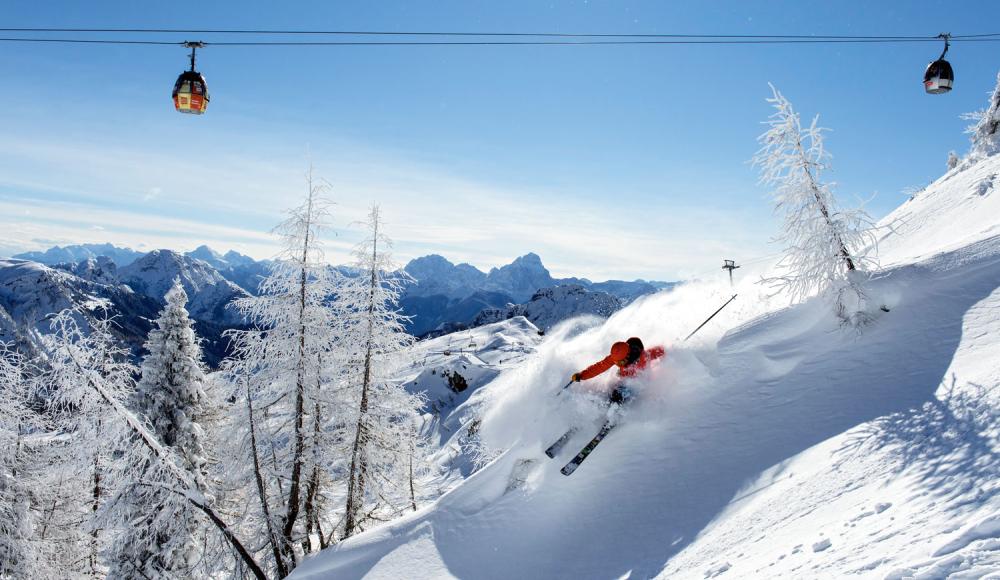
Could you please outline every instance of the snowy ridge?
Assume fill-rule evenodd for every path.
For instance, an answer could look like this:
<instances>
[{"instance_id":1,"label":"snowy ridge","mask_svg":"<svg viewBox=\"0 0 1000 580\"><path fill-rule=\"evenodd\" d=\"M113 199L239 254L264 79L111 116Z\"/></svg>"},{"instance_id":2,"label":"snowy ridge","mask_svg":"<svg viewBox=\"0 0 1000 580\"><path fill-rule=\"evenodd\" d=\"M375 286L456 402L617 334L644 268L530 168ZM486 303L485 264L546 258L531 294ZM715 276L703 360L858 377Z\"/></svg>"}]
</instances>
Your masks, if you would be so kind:
<instances>
[{"instance_id":1,"label":"snowy ridge","mask_svg":"<svg viewBox=\"0 0 1000 580\"><path fill-rule=\"evenodd\" d=\"M115 331L134 351L138 351L149 329L149 320L157 311L157 301L135 293L128 285L108 284L81 278L71 273L29 261L12 259L0 261L0 341L16 341L18 333L36 332L50 333L49 322L53 315L67 308L82 307L84 311L93 312L99 317L106 315L116 319Z\"/></svg>"},{"instance_id":2,"label":"snowy ridge","mask_svg":"<svg viewBox=\"0 0 1000 580\"><path fill-rule=\"evenodd\" d=\"M126 266L142 256L142 252L135 251L129 248L120 248L108 243L103 244L91 244L71 245L63 247L55 246L43 252L27 252L13 256L13 258L33 261L48 265L54 265L62 263L74 263L103 256L109 258L119 267Z\"/></svg>"},{"instance_id":3,"label":"snowy ridge","mask_svg":"<svg viewBox=\"0 0 1000 580\"><path fill-rule=\"evenodd\" d=\"M475 326L519 316L523 316L543 330L551 328L559 322L575 316L590 315L606 318L621 308L623 302L609 293L590 291L579 285L567 285L541 289L535 293L527 303L507 306L499 309L495 308L482 310L471 324Z\"/></svg>"},{"instance_id":4,"label":"snowy ridge","mask_svg":"<svg viewBox=\"0 0 1000 580\"><path fill-rule=\"evenodd\" d=\"M119 279L140 293L161 301L171 287L175 278L179 278L190 299L188 310L194 318L211 321L220 325L237 325L243 322L242 317L233 309L228 307L229 303L236 299L248 296L246 291L226 279L214 268L205 262L167 250L154 250L130 265L119 270Z\"/></svg>"},{"instance_id":5,"label":"snowy ridge","mask_svg":"<svg viewBox=\"0 0 1000 580\"><path fill-rule=\"evenodd\" d=\"M891 309L860 335L842 329L826 304L816 299L791 308L764 298L750 275L738 287L740 298L688 344L678 340L726 298L729 288L701 283L642 298L601 324L591 320L569 321L551 330L535 356L476 391L484 411L478 433L484 443L502 454L431 505L392 524L356 536L302 563L292 578L840 578L979 578L1000 572L1000 368L1000 239L996 195L977 186L1000 169L999 156L946 175L886 219L906 218L881 240L883 274L869 289ZM577 434L557 461L549 460L540 452L571 424L594 430L604 415L603 394L586 395L611 382L603 377L575 387L571 396L555 394L571 373L603 356L610 342L633 334L667 347L668 357L634 384L640 394L616 430L571 478L558 470L592 433Z\"/></svg>"},{"instance_id":6,"label":"snowy ridge","mask_svg":"<svg viewBox=\"0 0 1000 580\"><path fill-rule=\"evenodd\" d=\"M412 318L407 329L416 336L441 335L462 328L493 322L516 316L526 316L534 323L547 328L571 315L594 314L607 317L622 305L659 289L672 287L676 283L612 280L597 283L581 278L556 279L551 276L538 255L529 253L502 267L494 268L487 274L468 264L455 265L441 256L431 255L411 260L404 268L416 281L407 287L400 305L405 313Z\"/></svg>"},{"instance_id":7,"label":"snowy ridge","mask_svg":"<svg viewBox=\"0 0 1000 580\"><path fill-rule=\"evenodd\" d=\"M542 340L539 329L523 317L515 317L504 321L418 343L410 350L413 361L410 372L404 376L405 386L410 392L423 394L426 398L427 426L424 433L440 448L432 459L441 473L440 488L447 489L472 472L476 462L475 432L489 398L480 389L495 379L503 370L517 367L533 356Z\"/></svg>"},{"instance_id":8,"label":"snowy ridge","mask_svg":"<svg viewBox=\"0 0 1000 580\"><path fill-rule=\"evenodd\" d=\"M894 229L895 233L886 232L879 244L884 264L898 263L926 258L938 252L957 248L1000 233L1000 171L1000 164L995 156L974 164L963 164L949 171L929 186L916 194L880 222L881 226Z\"/></svg>"}]
</instances>

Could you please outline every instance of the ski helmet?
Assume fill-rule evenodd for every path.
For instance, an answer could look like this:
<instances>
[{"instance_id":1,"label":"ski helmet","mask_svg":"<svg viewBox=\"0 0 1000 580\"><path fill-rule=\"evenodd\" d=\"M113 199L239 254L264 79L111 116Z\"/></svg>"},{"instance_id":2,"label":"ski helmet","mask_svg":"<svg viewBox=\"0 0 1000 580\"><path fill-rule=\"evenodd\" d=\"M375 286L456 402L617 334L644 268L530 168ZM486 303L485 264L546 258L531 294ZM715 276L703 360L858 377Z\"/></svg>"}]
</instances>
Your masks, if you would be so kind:
<instances>
[{"instance_id":1,"label":"ski helmet","mask_svg":"<svg viewBox=\"0 0 1000 580\"><path fill-rule=\"evenodd\" d=\"M629 358L630 348L626 342L615 342L611 348L610 357L617 363L625 362Z\"/></svg>"},{"instance_id":2,"label":"ski helmet","mask_svg":"<svg viewBox=\"0 0 1000 580\"><path fill-rule=\"evenodd\" d=\"M629 351L626 364L632 364L639 360L644 350L644 346L641 340L637 337L632 337L627 340L627 344L629 347Z\"/></svg>"}]
</instances>

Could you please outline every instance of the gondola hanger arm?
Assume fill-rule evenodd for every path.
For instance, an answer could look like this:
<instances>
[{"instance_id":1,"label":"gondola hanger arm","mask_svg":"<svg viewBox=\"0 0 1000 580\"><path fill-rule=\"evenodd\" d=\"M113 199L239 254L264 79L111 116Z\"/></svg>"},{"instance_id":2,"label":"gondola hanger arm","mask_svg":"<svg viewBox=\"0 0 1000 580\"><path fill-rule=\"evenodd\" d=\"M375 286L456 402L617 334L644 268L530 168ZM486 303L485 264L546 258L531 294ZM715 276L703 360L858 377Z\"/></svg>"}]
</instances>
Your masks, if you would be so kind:
<instances>
[{"instance_id":1,"label":"gondola hanger arm","mask_svg":"<svg viewBox=\"0 0 1000 580\"><path fill-rule=\"evenodd\" d=\"M943 33L938 35L938 38L942 38L945 42L944 48L942 53L938 60L943 60L948 51L950 47L950 39L952 35L949 33Z\"/></svg>"}]
</instances>

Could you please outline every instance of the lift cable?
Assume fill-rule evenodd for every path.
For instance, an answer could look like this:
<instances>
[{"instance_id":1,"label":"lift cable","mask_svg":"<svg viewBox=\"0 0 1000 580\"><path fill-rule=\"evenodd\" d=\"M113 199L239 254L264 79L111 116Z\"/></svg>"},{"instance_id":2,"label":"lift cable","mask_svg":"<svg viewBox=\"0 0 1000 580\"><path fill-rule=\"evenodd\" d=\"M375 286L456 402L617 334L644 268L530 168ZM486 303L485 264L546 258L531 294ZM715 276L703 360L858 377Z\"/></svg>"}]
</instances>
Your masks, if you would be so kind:
<instances>
[{"instance_id":1,"label":"lift cable","mask_svg":"<svg viewBox=\"0 0 1000 580\"><path fill-rule=\"evenodd\" d=\"M782 44L875 44L940 42L940 38L891 39L887 38L857 39L764 39L760 38L715 40L703 39L636 40L582 40L496 41L492 40L474 41L268 41L241 41L201 42L205 46L512 46L516 45L551 46L564 45L569 46L592 45L692 45L696 44L717 45ZM128 45L162 45L185 46L187 41L99 39L0 37L0 42L21 43L107 44ZM1000 38L959 38L952 37L951 42L1000 42Z\"/></svg>"},{"instance_id":2,"label":"lift cable","mask_svg":"<svg viewBox=\"0 0 1000 580\"><path fill-rule=\"evenodd\" d=\"M799 39L822 40L908 40L933 41L939 36L875 35L763 35L629 33L568 33L546 32L471 32L441 31L321 30L228 29L124 28L0 28L0 32L57 33L171 34L225 34L248 35L332 35L355 36L412 36L521 37L588 38L640 38L695 39L795 40ZM1000 33L984 33L986 34L952 35L951 39L967 39L1000 37Z\"/></svg>"}]
</instances>

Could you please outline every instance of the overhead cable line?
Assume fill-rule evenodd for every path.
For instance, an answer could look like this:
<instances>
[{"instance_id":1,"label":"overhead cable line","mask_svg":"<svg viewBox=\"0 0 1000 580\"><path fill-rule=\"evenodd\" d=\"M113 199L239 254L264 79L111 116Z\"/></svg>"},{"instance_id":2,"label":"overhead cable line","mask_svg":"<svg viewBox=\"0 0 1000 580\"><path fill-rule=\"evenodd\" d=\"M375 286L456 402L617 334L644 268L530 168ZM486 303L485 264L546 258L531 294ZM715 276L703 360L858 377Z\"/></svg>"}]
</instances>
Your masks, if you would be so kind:
<instances>
[{"instance_id":1,"label":"overhead cable line","mask_svg":"<svg viewBox=\"0 0 1000 580\"><path fill-rule=\"evenodd\" d=\"M544 46L617 45L729 45L772 44L883 44L939 42L938 38L891 39L887 38L855 39L733 39L719 40L697 39L641 40L577 40L499 41L493 40L471 41L362 41L241 41L201 42L205 46L494 46L539 45ZM100 39L0 37L0 42L25 43L106 44L135 45L166 45L183 46L188 41ZM969 38L956 40L952 37L952 42L1000 42L999 38Z\"/></svg>"},{"instance_id":2,"label":"overhead cable line","mask_svg":"<svg viewBox=\"0 0 1000 580\"><path fill-rule=\"evenodd\" d=\"M177 78L172 95L176 110L184 113L203 114L209 101L208 87L204 77L195 68L196 49L211 46L446 46L512 46L543 45L547 46L614 45L702 45L884 44L944 42L944 49L939 58L928 65L922 82L928 94L948 93L952 88L955 73L945 57L951 42L1000 42L1000 33L965 35L940 34L936 36L843 36L650 34L593 34L502 32L479 33L473 32L384 31L228 30L163 29L0 28L0 33L27 32L30 36L0 37L0 42L13 43L107 45L164 45L191 48L191 67ZM271 35L331 35L361 37L332 40L304 39L205 41L121 38L56 38L36 35L56 32L78 34L168 34L203 35L208 34Z\"/></svg>"},{"instance_id":3,"label":"overhead cable line","mask_svg":"<svg viewBox=\"0 0 1000 580\"><path fill-rule=\"evenodd\" d=\"M938 36L904 35L794 35L698 34L624 33L571 33L549 32L493 32L417 31L351 30L285 30L263 29L186 29L164 28L23 28L0 28L0 32L57 33L169 34L225 34L248 35L332 35L355 36L412 36L477 37L544 37L567 38L645 38L722 40L727 39L756 40L793 40L798 39L821 40L897 40L934 41ZM1000 33L985 33L987 34L951 35L952 40L977 38L1000 37Z\"/></svg>"}]
</instances>

